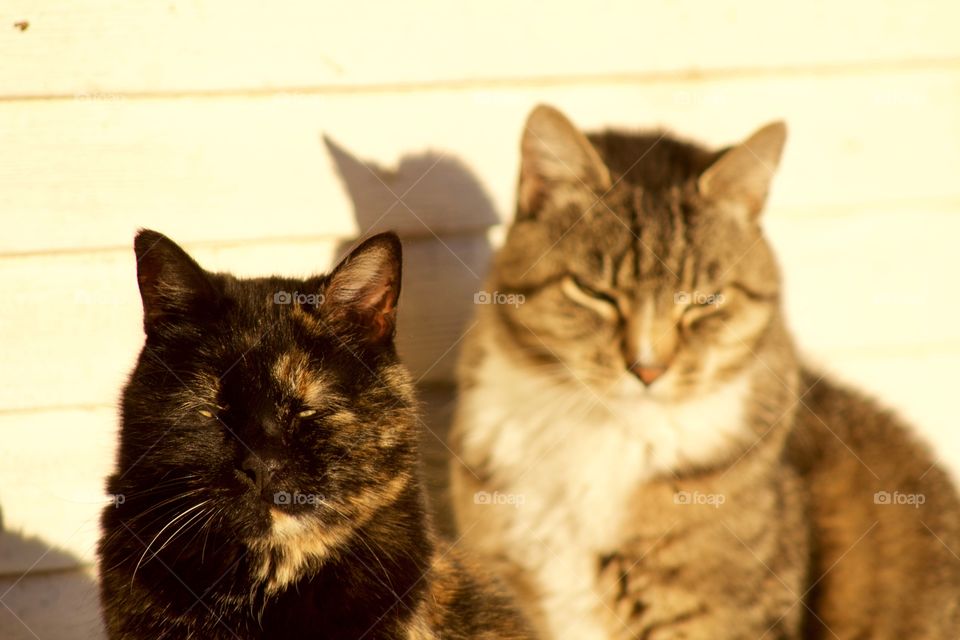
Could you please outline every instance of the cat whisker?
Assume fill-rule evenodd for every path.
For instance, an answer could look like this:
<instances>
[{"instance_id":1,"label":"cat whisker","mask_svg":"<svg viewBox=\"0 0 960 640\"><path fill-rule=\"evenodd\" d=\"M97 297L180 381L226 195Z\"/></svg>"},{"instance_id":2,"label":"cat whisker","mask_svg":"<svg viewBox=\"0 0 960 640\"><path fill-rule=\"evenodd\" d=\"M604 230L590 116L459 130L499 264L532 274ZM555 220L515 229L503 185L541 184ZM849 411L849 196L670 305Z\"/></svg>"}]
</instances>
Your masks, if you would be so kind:
<instances>
[{"instance_id":1,"label":"cat whisker","mask_svg":"<svg viewBox=\"0 0 960 640\"><path fill-rule=\"evenodd\" d=\"M165 548L183 531L193 523L201 522L203 517L209 512L206 510L201 510L186 521L172 534L166 540L157 550L154 554L154 557L161 552Z\"/></svg>"},{"instance_id":2,"label":"cat whisker","mask_svg":"<svg viewBox=\"0 0 960 640\"><path fill-rule=\"evenodd\" d=\"M108 542L122 535L128 535L130 526L145 516L164 506L168 506L168 508L161 511L159 516L150 521L141 528L147 530L155 523L163 519L169 514L177 509L176 502L186 499L200 492L200 490L196 490L168 498L152 506L148 509L137 514L124 522L126 528L116 530L105 536L103 541ZM114 566L122 565L122 560Z\"/></svg>"},{"instance_id":3,"label":"cat whisker","mask_svg":"<svg viewBox=\"0 0 960 640\"><path fill-rule=\"evenodd\" d=\"M147 530L154 523L163 518L167 514L177 508L176 503L187 499L203 492L200 490L196 490L168 498L152 506L146 510L134 516L124 523L129 526L149 514L167 505L169 508L161 512L161 514L142 527Z\"/></svg>"},{"instance_id":4,"label":"cat whisker","mask_svg":"<svg viewBox=\"0 0 960 640\"><path fill-rule=\"evenodd\" d=\"M187 484L187 481L195 478L199 478L199 474L186 474L188 475L169 478L163 478L159 481L143 491L133 492L126 492L125 495L130 496L139 496L149 494L179 483Z\"/></svg>"},{"instance_id":5,"label":"cat whisker","mask_svg":"<svg viewBox=\"0 0 960 640\"><path fill-rule=\"evenodd\" d=\"M205 551L210 532L213 527L211 526L215 518L222 515L226 507L221 507L213 513L205 524L201 527L201 531L206 530L204 537L204 540L201 553L201 565L204 561L205 557Z\"/></svg>"},{"instance_id":6,"label":"cat whisker","mask_svg":"<svg viewBox=\"0 0 960 640\"><path fill-rule=\"evenodd\" d=\"M378 555L371 547L367 541L367 537L358 531L355 532L355 536L368 550L380 566L386 578L386 582L380 581L383 585L388 587L391 591L395 593L395 589L390 578L389 573ZM356 558L363 564L359 557L355 551L351 551ZM375 573L368 568L371 574L375 576ZM381 547L381 553L384 551Z\"/></svg>"},{"instance_id":7,"label":"cat whisker","mask_svg":"<svg viewBox=\"0 0 960 640\"><path fill-rule=\"evenodd\" d=\"M358 540L366 546L383 571L388 582L380 582L394 592L394 587L390 579L389 574L379 555L370 547L369 540L375 544L382 554L386 554L384 550L378 543L358 529L353 532ZM349 523L353 520L350 515L345 513L336 507L332 502L326 500L322 500L318 503L329 509L341 517ZM350 552L361 564L365 564L355 551L350 550ZM366 567L373 577L379 579L373 571L368 567Z\"/></svg>"},{"instance_id":8,"label":"cat whisker","mask_svg":"<svg viewBox=\"0 0 960 640\"><path fill-rule=\"evenodd\" d=\"M206 500L189 508L173 518L169 523L162 528L146 546L143 553L137 563L131 577L130 586L132 587L136 574L144 559L152 546L164 531L178 521L190 513L210 502L210 500ZM157 556L155 552L151 558Z\"/></svg>"},{"instance_id":9,"label":"cat whisker","mask_svg":"<svg viewBox=\"0 0 960 640\"><path fill-rule=\"evenodd\" d=\"M205 518L200 526L190 539L186 541L181 551L174 560L177 561L182 556L183 552L192 547L194 541L205 531L209 533L208 525L209 525L215 516L222 508L213 507L204 511L203 514Z\"/></svg>"}]
</instances>

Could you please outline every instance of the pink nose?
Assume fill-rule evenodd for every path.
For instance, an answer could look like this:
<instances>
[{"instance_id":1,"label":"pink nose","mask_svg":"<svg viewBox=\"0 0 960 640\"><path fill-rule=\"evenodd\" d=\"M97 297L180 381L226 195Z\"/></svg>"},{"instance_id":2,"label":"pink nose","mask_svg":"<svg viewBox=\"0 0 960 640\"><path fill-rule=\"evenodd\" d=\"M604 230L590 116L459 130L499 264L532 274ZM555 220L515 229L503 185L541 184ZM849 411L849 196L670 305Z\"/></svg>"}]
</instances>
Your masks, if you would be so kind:
<instances>
[{"instance_id":1,"label":"pink nose","mask_svg":"<svg viewBox=\"0 0 960 640\"><path fill-rule=\"evenodd\" d=\"M664 366L644 366L636 365L631 367L631 371L647 386L651 385L656 380L662 376L668 368Z\"/></svg>"}]
</instances>

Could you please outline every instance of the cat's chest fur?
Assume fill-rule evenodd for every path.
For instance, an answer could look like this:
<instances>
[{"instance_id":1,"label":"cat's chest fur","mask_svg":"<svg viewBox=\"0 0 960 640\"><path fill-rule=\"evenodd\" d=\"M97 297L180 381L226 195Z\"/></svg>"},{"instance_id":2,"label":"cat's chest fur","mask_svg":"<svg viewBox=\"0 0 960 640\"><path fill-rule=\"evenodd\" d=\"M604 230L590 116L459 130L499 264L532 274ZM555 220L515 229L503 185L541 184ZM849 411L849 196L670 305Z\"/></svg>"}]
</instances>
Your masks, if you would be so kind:
<instances>
[{"instance_id":1,"label":"cat's chest fur","mask_svg":"<svg viewBox=\"0 0 960 640\"><path fill-rule=\"evenodd\" d=\"M495 471L493 485L519 506L496 511L507 520L500 550L525 567L541 589L549 623L558 637L583 639L606 636L597 614L601 606L593 589L599 557L617 550L629 528L624 518L631 500L647 480L692 463L709 461L746 435L744 412L749 386L747 378L737 379L715 391L684 402L662 403L649 398L638 388L635 396L629 393L633 379L624 379L624 392L614 397L600 397L584 386L559 386L519 368L503 354L491 353L475 372L478 384L463 395L461 417L472 422L465 431L465 450L485 453Z\"/></svg>"}]
</instances>

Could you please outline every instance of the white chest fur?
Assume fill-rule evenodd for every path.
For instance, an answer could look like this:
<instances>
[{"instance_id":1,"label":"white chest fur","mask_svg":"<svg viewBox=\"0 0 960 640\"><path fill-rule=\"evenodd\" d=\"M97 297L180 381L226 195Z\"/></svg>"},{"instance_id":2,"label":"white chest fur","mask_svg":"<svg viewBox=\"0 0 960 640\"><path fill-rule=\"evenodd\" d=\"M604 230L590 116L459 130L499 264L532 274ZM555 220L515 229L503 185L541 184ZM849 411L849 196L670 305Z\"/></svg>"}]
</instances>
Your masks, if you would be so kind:
<instances>
[{"instance_id":1,"label":"white chest fur","mask_svg":"<svg viewBox=\"0 0 960 640\"><path fill-rule=\"evenodd\" d=\"M603 611L594 587L598 556L618 549L627 503L643 482L656 474L668 472L687 463L706 462L746 435L743 405L749 390L747 377L736 379L719 390L680 404L654 401L636 380L625 376L617 395L601 397L579 383L561 385L519 369L502 355L491 354L477 372L479 384L461 398L460 418L466 459L479 452L490 460L501 491L514 495L521 505L508 511L506 529L498 533L499 551L514 559L535 579L545 599L543 604L554 638L584 640L609 638L598 613Z\"/></svg>"}]
</instances>

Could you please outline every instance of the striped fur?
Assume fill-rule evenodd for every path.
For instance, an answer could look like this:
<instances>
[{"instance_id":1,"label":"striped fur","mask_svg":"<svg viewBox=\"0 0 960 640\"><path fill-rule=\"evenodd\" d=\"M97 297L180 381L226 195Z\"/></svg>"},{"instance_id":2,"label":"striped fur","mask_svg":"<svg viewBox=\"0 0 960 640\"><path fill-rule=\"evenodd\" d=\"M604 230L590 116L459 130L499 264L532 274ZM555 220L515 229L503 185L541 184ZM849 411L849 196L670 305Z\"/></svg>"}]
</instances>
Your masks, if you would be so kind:
<instances>
[{"instance_id":1,"label":"striped fur","mask_svg":"<svg viewBox=\"0 0 960 640\"><path fill-rule=\"evenodd\" d=\"M824 379L801 364L782 315L780 273L760 225L761 210L784 143L785 127L777 122L761 129L742 144L714 152L663 134L601 133L585 137L556 110L541 106L532 113L524 133L517 215L489 277L488 290L524 295L524 304L480 306L478 327L466 338L459 376L460 398L454 429L452 482L457 521L473 548L497 561L520 592L545 637L574 640L617 638L948 638L960 634L960 503L947 477L901 423L871 402ZM928 502L914 509L873 503L876 491L924 494ZM513 497L493 504L476 501L477 492Z\"/></svg>"}]
</instances>

